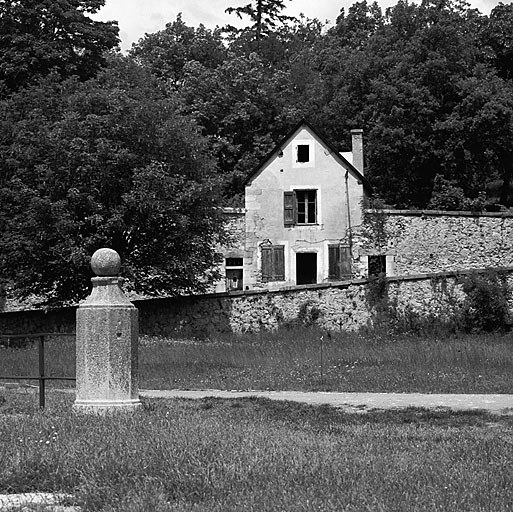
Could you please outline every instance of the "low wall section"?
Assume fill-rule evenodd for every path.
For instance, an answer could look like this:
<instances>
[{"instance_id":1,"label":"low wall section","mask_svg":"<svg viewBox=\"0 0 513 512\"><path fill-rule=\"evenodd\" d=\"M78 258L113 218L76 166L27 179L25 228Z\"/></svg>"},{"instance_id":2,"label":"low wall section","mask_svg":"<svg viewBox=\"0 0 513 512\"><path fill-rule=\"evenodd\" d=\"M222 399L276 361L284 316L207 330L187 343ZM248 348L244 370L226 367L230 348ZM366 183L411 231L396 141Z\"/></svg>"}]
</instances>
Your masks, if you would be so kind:
<instances>
[{"instance_id":1,"label":"low wall section","mask_svg":"<svg viewBox=\"0 0 513 512\"><path fill-rule=\"evenodd\" d=\"M374 306L368 280L353 280L345 282L315 285L307 285L275 291L250 291L134 301L139 311L141 333L168 336L204 336L216 332L230 332L239 333L251 331L273 330L284 324L312 320L322 328L335 331L346 330L351 331L368 325L373 322ZM461 278L472 271L434 273L388 278L388 300L396 306L399 311L407 310L422 316L426 315L448 318L464 301ZM0 314L0 333L65 332L74 332L76 307L50 311L20 311ZM513 290L513 267L501 269L509 286ZM509 309L513 312L513 299Z\"/></svg>"}]
</instances>

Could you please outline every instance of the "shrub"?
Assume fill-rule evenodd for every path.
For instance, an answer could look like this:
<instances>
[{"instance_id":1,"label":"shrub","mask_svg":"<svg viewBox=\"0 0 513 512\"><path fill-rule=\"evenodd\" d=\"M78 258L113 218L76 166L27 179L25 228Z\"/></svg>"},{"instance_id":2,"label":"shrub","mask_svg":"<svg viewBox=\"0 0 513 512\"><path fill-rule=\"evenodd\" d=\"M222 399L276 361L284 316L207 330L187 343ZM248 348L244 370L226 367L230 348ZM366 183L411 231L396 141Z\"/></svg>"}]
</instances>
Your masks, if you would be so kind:
<instances>
[{"instance_id":1,"label":"shrub","mask_svg":"<svg viewBox=\"0 0 513 512\"><path fill-rule=\"evenodd\" d=\"M463 279L463 290L466 296L463 306L462 315L462 320L463 326L468 332L483 331L491 332L494 331L505 330L508 324L509 313L508 302L508 287L503 275L493 271L489 271L485 273L474 273L468 276Z\"/></svg>"},{"instance_id":2,"label":"shrub","mask_svg":"<svg viewBox=\"0 0 513 512\"><path fill-rule=\"evenodd\" d=\"M306 301L300 305L298 312L297 319L297 323L306 327L311 327L316 324L316 323L322 315L322 311L319 308L314 301Z\"/></svg>"},{"instance_id":3,"label":"shrub","mask_svg":"<svg viewBox=\"0 0 513 512\"><path fill-rule=\"evenodd\" d=\"M455 185L455 183L446 179L441 175L437 174L434 179L432 194L428 207L429 209L440 210L461 210L482 211L485 205L486 197L485 192L480 192L477 198L472 199L465 196L463 189Z\"/></svg>"}]
</instances>

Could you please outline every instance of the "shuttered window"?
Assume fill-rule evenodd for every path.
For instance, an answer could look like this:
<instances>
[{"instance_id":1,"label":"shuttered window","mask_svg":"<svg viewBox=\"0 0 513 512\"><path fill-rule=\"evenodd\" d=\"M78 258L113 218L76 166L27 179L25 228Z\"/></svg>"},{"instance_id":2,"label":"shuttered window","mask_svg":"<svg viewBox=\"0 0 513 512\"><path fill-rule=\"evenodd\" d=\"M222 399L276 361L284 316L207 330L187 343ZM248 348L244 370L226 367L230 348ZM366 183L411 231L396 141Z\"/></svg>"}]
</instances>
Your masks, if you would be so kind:
<instances>
[{"instance_id":1,"label":"shuttered window","mask_svg":"<svg viewBox=\"0 0 513 512\"><path fill-rule=\"evenodd\" d=\"M285 280L285 268L284 245L268 245L261 247L262 255L262 279L264 282Z\"/></svg>"},{"instance_id":2,"label":"shuttered window","mask_svg":"<svg viewBox=\"0 0 513 512\"><path fill-rule=\"evenodd\" d=\"M284 192L284 225L289 227L298 224L317 224L317 190L295 190Z\"/></svg>"},{"instance_id":3,"label":"shuttered window","mask_svg":"<svg viewBox=\"0 0 513 512\"><path fill-rule=\"evenodd\" d=\"M333 244L328 246L329 279L336 280L348 279L352 276L351 261L351 252L349 247L342 246Z\"/></svg>"}]
</instances>

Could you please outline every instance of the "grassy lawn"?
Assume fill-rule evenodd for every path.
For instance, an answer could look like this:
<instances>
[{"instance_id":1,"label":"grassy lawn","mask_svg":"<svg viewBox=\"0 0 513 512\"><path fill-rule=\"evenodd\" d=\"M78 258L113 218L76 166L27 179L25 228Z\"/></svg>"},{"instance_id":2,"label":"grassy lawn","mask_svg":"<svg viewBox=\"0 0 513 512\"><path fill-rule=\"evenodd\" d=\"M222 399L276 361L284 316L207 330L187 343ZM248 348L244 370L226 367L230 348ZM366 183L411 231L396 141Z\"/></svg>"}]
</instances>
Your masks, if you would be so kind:
<instances>
[{"instance_id":1,"label":"grassy lawn","mask_svg":"<svg viewBox=\"0 0 513 512\"><path fill-rule=\"evenodd\" d=\"M225 400L207 399L198 401L176 400L145 401L144 410L131 416L77 416L69 411L74 395L52 392L44 413L36 411L33 396L3 390L0 395L0 488L4 492L48 491L69 493L84 511L306 511L445 511L512 510L513 418L489 416L480 412L464 413L431 412L412 409L400 412L349 414L330 408L254 399Z\"/></svg>"},{"instance_id":2,"label":"grassy lawn","mask_svg":"<svg viewBox=\"0 0 513 512\"><path fill-rule=\"evenodd\" d=\"M316 331L305 329L293 331L255 335L221 337L211 340L176 340L145 336L140 337L140 385L142 389L203 388L236 389L311 390L397 392L492 393L513 393L513 335L488 334L448 337L390 336L386 337L337 334L331 337ZM75 345L73 340L56 339L47 343L47 375L73 376L74 372ZM0 375L34 374L37 369L37 351L33 344L24 349L0 349ZM67 384L60 382L52 385L61 387ZM321 372L321 335L322 339L322 377Z\"/></svg>"}]
</instances>

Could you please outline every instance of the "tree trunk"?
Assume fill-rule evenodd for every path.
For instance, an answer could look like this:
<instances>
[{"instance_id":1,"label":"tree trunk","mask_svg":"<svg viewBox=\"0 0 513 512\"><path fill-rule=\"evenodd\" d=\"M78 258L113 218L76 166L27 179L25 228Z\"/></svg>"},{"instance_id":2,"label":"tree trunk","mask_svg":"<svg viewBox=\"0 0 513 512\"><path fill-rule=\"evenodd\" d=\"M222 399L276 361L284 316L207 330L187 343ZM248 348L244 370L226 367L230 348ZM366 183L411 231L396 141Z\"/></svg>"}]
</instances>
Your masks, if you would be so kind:
<instances>
[{"instance_id":1,"label":"tree trunk","mask_svg":"<svg viewBox=\"0 0 513 512\"><path fill-rule=\"evenodd\" d=\"M512 164L508 162L503 168L503 182L500 193L500 204L506 206L510 206L509 195L510 186L511 182L512 170Z\"/></svg>"},{"instance_id":2,"label":"tree trunk","mask_svg":"<svg viewBox=\"0 0 513 512\"><path fill-rule=\"evenodd\" d=\"M261 38L262 20L263 0L258 0L257 5L257 9L256 30L256 39L258 42Z\"/></svg>"}]
</instances>

